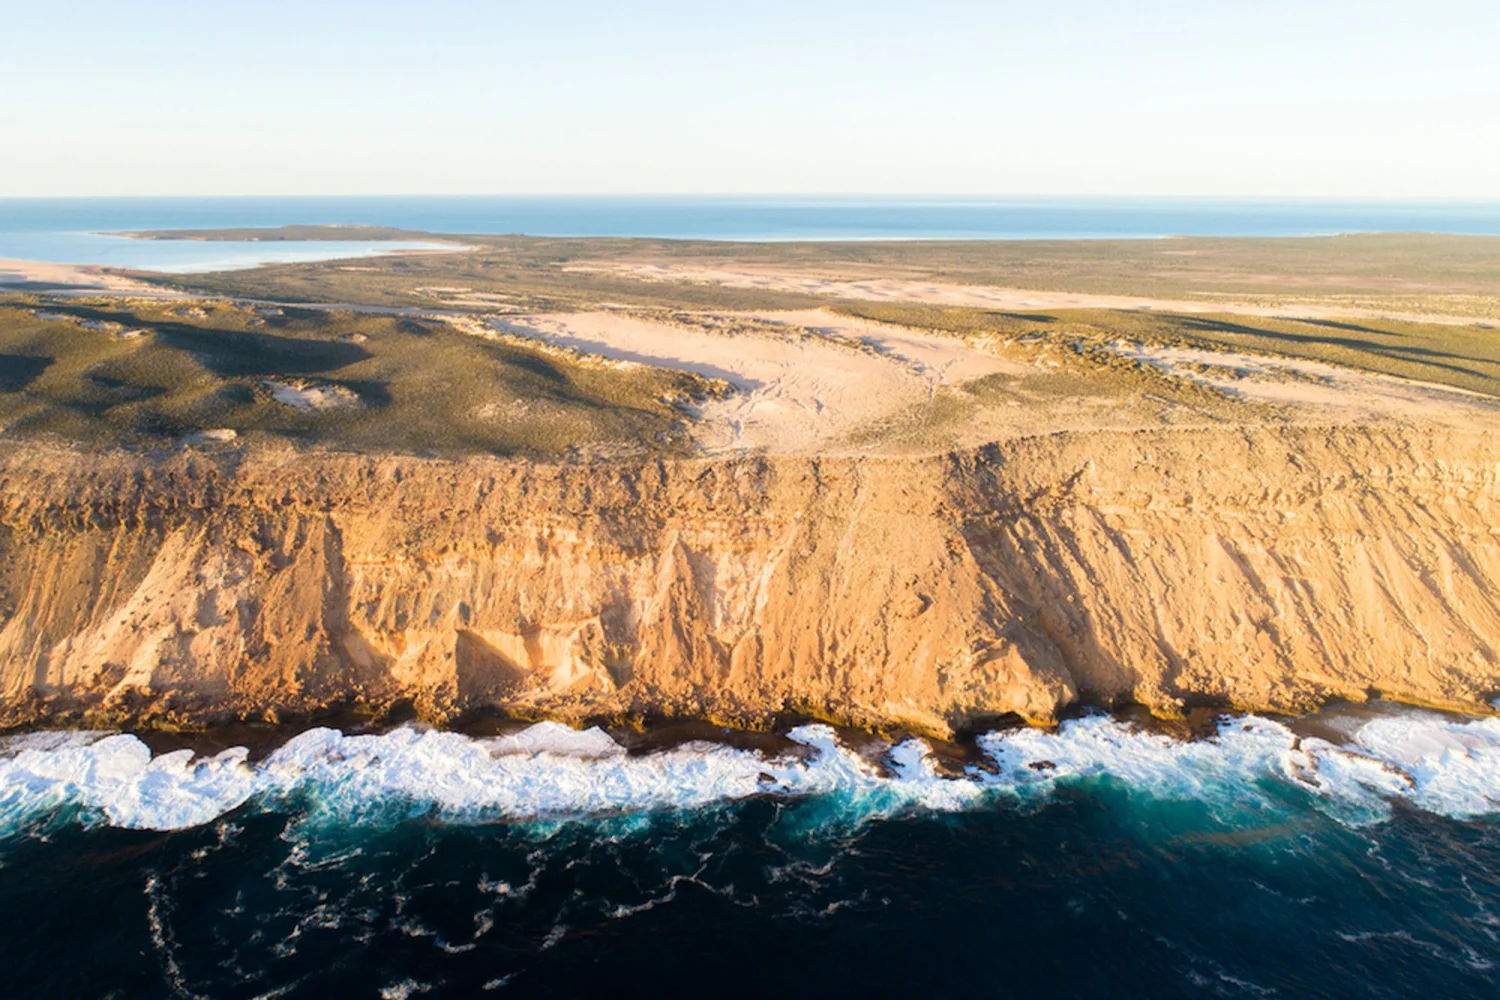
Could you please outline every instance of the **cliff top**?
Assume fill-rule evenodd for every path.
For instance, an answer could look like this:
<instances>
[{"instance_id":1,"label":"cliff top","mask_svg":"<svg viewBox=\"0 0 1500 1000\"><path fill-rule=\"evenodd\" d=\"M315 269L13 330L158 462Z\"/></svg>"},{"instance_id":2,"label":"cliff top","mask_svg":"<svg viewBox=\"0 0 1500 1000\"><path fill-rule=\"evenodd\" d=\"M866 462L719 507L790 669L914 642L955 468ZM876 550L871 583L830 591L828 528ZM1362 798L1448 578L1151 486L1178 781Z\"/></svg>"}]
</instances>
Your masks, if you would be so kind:
<instances>
[{"instance_id":1,"label":"cliff top","mask_svg":"<svg viewBox=\"0 0 1500 1000\"><path fill-rule=\"evenodd\" d=\"M1018 245L929 243L894 246L717 244L484 237L463 253L293 265L188 277L48 269L49 286L22 283L0 298L0 436L90 448L253 447L260 445L448 456L479 454L554 459L741 453L920 454L1063 430L1317 423L1433 422L1458 427L1491 426L1500 394L1500 267L1500 240L1412 235L1308 240L1186 240Z\"/></svg>"}]
</instances>

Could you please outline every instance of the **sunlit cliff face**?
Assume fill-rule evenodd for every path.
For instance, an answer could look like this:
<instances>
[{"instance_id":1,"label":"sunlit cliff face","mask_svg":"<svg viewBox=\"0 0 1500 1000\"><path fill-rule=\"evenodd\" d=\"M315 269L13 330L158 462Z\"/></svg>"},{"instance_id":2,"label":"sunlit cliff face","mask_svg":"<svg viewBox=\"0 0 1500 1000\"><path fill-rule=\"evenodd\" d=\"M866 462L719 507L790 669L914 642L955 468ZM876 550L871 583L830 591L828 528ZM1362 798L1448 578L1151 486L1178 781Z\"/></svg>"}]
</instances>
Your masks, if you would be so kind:
<instances>
[{"instance_id":1,"label":"sunlit cliff face","mask_svg":"<svg viewBox=\"0 0 1500 1000\"><path fill-rule=\"evenodd\" d=\"M1500 687L1492 649L1500 628L1500 546L1494 541L1496 452L1493 437L1441 431L1294 428L1065 435L932 459L758 459L560 466L321 455L144 458L20 450L4 459L2 679L12 719L202 721L411 700L433 720L482 706L569 718L668 714L759 725L786 711L943 734L1010 714L1044 723L1071 706L1135 700L1168 715L1193 702L1286 710L1378 692L1406 700L1475 709Z\"/></svg>"}]
</instances>

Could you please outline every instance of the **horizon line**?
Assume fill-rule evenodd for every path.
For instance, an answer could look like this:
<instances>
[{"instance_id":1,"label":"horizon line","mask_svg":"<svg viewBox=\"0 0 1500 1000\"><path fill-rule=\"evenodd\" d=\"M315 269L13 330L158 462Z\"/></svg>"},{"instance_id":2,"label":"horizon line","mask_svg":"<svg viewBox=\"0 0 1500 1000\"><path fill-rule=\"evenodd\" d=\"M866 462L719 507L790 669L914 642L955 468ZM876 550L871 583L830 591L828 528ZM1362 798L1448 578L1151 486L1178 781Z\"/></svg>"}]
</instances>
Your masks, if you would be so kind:
<instances>
[{"instance_id":1,"label":"horizon line","mask_svg":"<svg viewBox=\"0 0 1500 1000\"><path fill-rule=\"evenodd\" d=\"M672 199L899 200L947 202L1015 200L1020 201L1312 201L1362 203L1426 202L1471 203L1479 202L1500 204L1500 194L1480 195L1358 195L1336 194L1253 194L1005 193L841 192L631 192L466 192L298 193L99 194L0 194L0 201L127 200L263 199L341 199L345 200L399 198L424 199L509 198L518 199Z\"/></svg>"}]
</instances>

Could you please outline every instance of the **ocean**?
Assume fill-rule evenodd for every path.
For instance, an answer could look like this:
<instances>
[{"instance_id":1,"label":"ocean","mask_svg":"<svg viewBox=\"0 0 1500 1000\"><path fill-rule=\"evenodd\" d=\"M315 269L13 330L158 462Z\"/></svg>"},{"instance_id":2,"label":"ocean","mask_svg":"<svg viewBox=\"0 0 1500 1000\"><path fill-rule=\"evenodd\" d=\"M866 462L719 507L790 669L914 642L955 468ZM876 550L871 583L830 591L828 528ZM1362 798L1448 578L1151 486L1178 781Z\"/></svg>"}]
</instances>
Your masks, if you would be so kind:
<instances>
[{"instance_id":1,"label":"ocean","mask_svg":"<svg viewBox=\"0 0 1500 1000\"><path fill-rule=\"evenodd\" d=\"M447 197L321 197L0 199L0 257L174 271L228 269L265 263L368 255L394 246L354 241L337 246L303 242L267 244L138 241L104 234L155 229L267 227L295 224L360 224L443 233L643 237L725 240L1057 239L1154 238L1170 236L1298 236L1377 231L1411 231L1500 235L1500 201L1271 199L1018 198L554 196Z\"/></svg>"},{"instance_id":2,"label":"ocean","mask_svg":"<svg viewBox=\"0 0 1500 1000\"><path fill-rule=\"evenodd\" d=\"M1021 729L990 733L939 754L916 739L892 745L810 724L776 737L661 740L629 748L602 731L577 732L550 722L469 735L404 726L376 733L312 729L253 748L150 746L132 734L34 733L0 741L0 938L5 944L8 997L812 997L838 996L1445 998L1497 996L1500 982L1500 722L1374 704L1297 720L1223 715L1192 740L1098 713L1067 720L1055 732Z\"/></svg>"}]
</instances>

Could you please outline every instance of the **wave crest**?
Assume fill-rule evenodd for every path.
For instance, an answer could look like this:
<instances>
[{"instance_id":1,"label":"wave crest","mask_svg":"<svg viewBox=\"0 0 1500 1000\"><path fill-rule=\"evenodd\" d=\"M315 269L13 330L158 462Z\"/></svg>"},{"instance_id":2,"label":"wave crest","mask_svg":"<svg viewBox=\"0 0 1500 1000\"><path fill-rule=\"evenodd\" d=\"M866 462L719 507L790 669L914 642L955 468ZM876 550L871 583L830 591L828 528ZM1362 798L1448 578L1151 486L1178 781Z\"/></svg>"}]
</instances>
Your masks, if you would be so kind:
<instances>
[{"instance_id":1,"label":"wave crest","mask_svg":"<svg viewBox=\"0 0 1500 1000\"><path fill-rule=\"evenodd\" d=\"M199 759L186 749L154 756L136 736L103 733L31 734L0 741L0 830L13 832L46 816L79 813L89 822L136 829L169 830L199 826L245 805L298 811L307 823L322 820L387 822L434 813L455 822L552 823L584 818L699 809L759 796L824 799L831 819L848 824L915 810L957 811L999 798L1044 801L1058 786L1106 779L1152 799L1201 800L1217 811L1266 806L1290 788L1302 791L1342 821L1365 822L1387 816L1393 801L1460 819L1500 812L1500 719L1459 720L1424 712L1405 712L1362 722L1345 743L1298 735L1280 722L1253 716L1223 718L1212 738L1182 742L1101 715L1070 720L1054 731L1022 730L989 733L977 741L987 766L971 766L963 776L943 776L926 743L913 739L888 748L879 767L842 744L829 726L805 725L787 734L806 752L774 756L708 743L693 743L641 756L630 755L606 733L544 722L512 735L484 739L410 726L378 735L347 735L326 727L306 731L255 764L244 747Z\"/></svg>"}]
</instances>

